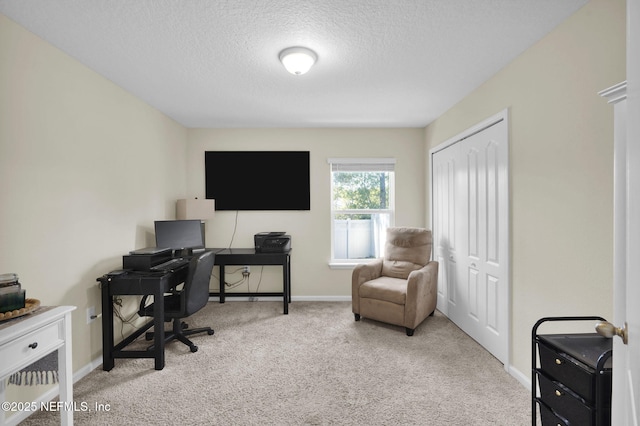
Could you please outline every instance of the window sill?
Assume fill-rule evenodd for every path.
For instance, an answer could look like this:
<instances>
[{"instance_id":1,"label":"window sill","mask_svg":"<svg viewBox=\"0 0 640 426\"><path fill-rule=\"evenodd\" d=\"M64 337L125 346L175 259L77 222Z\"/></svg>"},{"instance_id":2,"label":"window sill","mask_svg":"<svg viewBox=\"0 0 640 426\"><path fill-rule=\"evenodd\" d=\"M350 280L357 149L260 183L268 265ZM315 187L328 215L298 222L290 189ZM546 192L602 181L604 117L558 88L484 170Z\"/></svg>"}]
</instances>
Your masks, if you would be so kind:
<instances>
[{"instance_id":1,"label":"window sill","mask_svg":"<svg viewBox=\"0 0 640 426\"><path fill-rule=\"evenodd\" d=\"M362 264L367 264L377 259L365 259L367 260L356 261L358 260L348 261L337 261L333 260L329 262L330 269L341 270L349 270L355 268L355 266Z\"/></svg>"}]
</instances>

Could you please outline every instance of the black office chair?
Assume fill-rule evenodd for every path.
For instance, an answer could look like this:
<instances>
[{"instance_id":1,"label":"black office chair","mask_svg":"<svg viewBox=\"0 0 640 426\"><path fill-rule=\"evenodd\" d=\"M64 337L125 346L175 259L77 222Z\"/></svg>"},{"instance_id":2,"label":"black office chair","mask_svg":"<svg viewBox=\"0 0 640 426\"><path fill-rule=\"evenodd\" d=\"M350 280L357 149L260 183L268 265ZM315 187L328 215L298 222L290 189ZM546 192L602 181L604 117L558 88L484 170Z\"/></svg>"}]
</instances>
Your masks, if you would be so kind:
<instances>
[{"instance_id":1,"label":"black office chair","mask_svg":"<svg viewBox=\"0 0 640 426\"><path fill-rule=\"evenodd\" d=\"M214 335L214 330L208 327L193 329L187 329L188 325L180 320L193 314L201 309L207 304L209 297L209 284L214 262L214 252L205 252L195 256L190 260L187 278L182 289L164 297L165 311L165 320L174 322L172 331L164 331L165 343L176 339L189 346L191 352L196 352L199 348L185 336L206 332L210 335ZM154 303L147 305L147 296L143 296L138 313L141 316L153 316ZM147 333L145 337L149 340L153 339L153 333Z\"/></svg>"}]
</instances>

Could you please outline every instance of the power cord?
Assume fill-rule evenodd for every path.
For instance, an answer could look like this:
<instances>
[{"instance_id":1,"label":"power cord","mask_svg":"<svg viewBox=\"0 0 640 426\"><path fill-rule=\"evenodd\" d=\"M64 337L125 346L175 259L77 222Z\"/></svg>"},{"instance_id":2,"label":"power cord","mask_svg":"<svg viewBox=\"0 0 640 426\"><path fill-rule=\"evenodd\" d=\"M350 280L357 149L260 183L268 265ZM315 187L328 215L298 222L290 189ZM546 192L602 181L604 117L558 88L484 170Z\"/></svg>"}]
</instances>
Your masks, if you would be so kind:
<instances>
[{"instance_id":1,"label":"power cord","mask_svg":"<svg viewBox=\"0 0 640 426\"><path fill-rule=\"evenodd\" d=\"M120 332L122 338L124 341L124 326L128 325L132 327L137 327L133 321L138 316L138 312L134 312L129 318L125 318L120 309L123 308L123 302L121 297L115 297L113 301L114 309L114 315L121 321Z\"/></svg>"},{"instance_id":2,"label":"power cord","mask_svg":"<svg viewBox=\"0 0 640 426\"><path fill-rule=\"evenodd\" d=\"M235 215L234 226L232 235L228 248L231 248L236 233L238 222L239 211L237 210Z\"/></svg>"},{"instance_id":3,"label":"power cord","mask_svg":"<svg viewBox=\"0 0 640 426\"><path fill-rule=\"evenodd\" d=\"M224 284L226 288L235 288L243 284L248 278L243 275L243 277L239 280L232 282L224 281ZM235 270L230 272L229 274L233 274L237 273L243 269L239 268ZM212 274L212 277L214 277L216 281L220 282L220 278L214 274ZM225 275L227 275L226 272Z\"/></svg>"},{"instance_id":4,"label":"power cord","mask_svg":"<svg viewBox=\"0 0 640 426\"><path fill-rule=\"evenodd\" d=\"M255 293L258 293L262 280L263 275L264 265L261 265L260 270L258 283L256 287Z\"/></svg>"}]
</instances>

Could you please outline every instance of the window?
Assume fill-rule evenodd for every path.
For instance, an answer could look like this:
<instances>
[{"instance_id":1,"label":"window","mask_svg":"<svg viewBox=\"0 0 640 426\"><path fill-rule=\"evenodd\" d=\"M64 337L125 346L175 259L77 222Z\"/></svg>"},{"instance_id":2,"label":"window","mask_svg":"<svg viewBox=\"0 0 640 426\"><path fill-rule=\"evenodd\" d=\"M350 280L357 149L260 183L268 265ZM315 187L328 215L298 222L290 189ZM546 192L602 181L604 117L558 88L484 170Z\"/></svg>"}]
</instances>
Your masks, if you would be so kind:
<instances>
[{"instance_id":1,"label":"window","mask_svg":"<svg viewBox=\"0 0 640 426\"><path fill-rule=\"evenodd\" d=\"M382 256L386 237L386 228L394 224L394 172L395 158L330 158L329 162L331 167L331 172L332 258L332 265L358 263Z\"/></svg>"}]
</instances>

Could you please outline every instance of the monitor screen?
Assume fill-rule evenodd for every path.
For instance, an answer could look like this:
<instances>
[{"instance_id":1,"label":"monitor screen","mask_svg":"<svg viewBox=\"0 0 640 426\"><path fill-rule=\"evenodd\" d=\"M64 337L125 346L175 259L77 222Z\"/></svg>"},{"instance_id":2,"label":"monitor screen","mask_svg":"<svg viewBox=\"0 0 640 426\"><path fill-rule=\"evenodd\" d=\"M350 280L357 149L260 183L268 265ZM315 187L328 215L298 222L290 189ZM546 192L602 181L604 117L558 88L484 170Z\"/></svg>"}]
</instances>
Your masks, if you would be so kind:
<instances>
[{"instance_id":1,"label":"monitor screen","mask_svg":"<svg viewBox=\"0 0 640 426\"><path fill-rule=\"evenodd\" d=\"M310 151L205 151L205 176L206 198L215 200L215 210L310 210Z\"/></svg>"},{"instance_id":2,"label":"monitor screen","mask_svg":"<svg viewBox=\"0 0 640 426\"><path fill-rule=\"evenodd\" d=\"M205 248L204 234L202 225L200 220L169 220L165 221L154 221L155 227L156 247L169 248L175 250L201 248Z\"/></svg>"}]
</instances>

